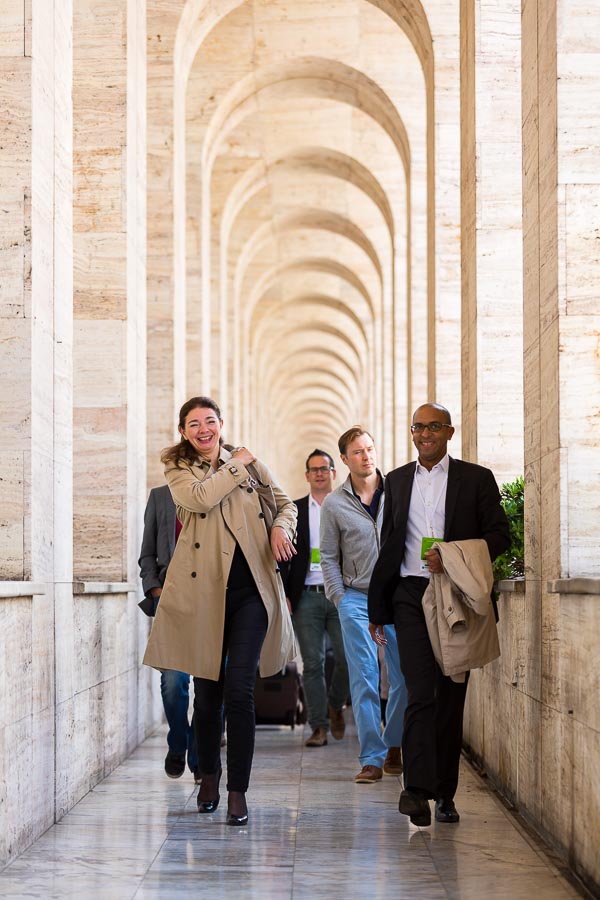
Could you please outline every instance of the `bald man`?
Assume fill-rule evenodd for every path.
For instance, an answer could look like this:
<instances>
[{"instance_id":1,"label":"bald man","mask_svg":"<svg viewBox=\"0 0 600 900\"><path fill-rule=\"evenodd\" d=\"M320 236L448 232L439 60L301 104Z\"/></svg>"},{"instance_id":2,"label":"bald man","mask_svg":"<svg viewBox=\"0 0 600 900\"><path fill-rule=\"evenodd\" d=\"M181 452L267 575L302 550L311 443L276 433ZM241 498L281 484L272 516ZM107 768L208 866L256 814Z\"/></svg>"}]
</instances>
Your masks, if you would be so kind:
<instances>
[{"instance_id":1,"label":"bald man","mask_svg":"<svg viewBox=\"0 0 600 900\"><path fill-rule=\"evenodd\" d=\"M405 714L402 749L405 787L400 796L399 809L415 825L426 826L431 823L430 799L435 799L435 821L455 824L460 818L453 799L457 789L462 736L463 714L468 678L461 684L444 675L435 660L421 602L431 574L443 572L440 554L429 547L434 540L457 541L484 539L492 561L510 546L509 524L501 504L497 484L491 471L481 466L454 459L448 455L447 445L454 435L450 412L439 404L425 403L414 412L411 428L413 442L418 452L418 460L390 472L386 480L386 500L382 527L381 550L372 575L368 594L369 630L376 643L385 644L383 625L394 622L397 636L401 667L407 685L408 701Z\"/></svg>"}]
</instances>

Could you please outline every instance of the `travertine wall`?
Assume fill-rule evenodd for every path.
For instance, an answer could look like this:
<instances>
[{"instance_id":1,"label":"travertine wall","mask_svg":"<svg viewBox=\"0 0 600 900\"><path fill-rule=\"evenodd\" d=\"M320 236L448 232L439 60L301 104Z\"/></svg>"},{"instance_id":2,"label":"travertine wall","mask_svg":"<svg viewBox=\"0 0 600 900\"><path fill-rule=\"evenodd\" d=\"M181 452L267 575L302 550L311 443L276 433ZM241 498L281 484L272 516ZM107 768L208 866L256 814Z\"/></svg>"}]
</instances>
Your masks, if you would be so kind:
<instances>
[{"instance_id":1,"label":"travertine wall","mask_svg":"<svg viewBox=\"0 0 600 900\"><path fill-rule=\"evenodd\" d=\"M1 366L3 390L0 399L3 427L0 433L0 458L4 475L0 484L0 505L2 520L0 531L0 575L4 579L30 577L30 560L24 556L25 509L24 498L29 446L31 401L30 379L23 377L22 369L28 369L31 356L31 80L31 21L23 6L19 12L10 16L2 31L0 95L2 109L12 112L4 117L0 162L4 190L0 223L0 259L2 270L2 288L0 296L0 322L2 329L2 345Z\"/></svg>"},{"instance_id":2,"label":"travertine wall","mask_svg":"<svg viewBox=\"0 0 600 900\"><path fill-rule=\"evenodd\" d=\"M520 79L521 75L521 0L461 0L461 150L462 224L462 437L464 457L490 466L501 484L523 474L523 378L520 363L523 352L523 307Z\"/></svg>"},{"instance_id":3,"label":"travertine wall","mask_svg":"<svg viewBox=\"0 0 600 900\"><path fill-rule=\"evenodd\" d=\"M597 774L600 767L597 636L600 623L600 584L596 534L600 515L598 468L600 390L597 233L599 196L600 109L593 99L599 88L600 14L587 4L525 0L522 13L522 59L524 327L524 416L526 564L524 591L503 594L500 604L501 661L473 675L465 738L519 809L560 849L571 866L595 890L599 885L600 791Z\"/></svg>"},{"instance_id":4,"label":"travertine wall","mask_svg":"<svg viewBox=\"0 0 600 900\"><path fill-rule=\"evenodd\" d=\"M596 579L571 579L545 583L543 616L529 581L507 583L499 598L501 659L483 669L472 673L468 693L464 735L467 746L482 763L494 783L528 821L558 850L565 861L594 892L600 883L600 868L597 851L600 834L600 793L597 774L600 766L598 695L599 688L597 637L600 626L600 582Z\"/></svg>"},{"instance_id":5,"label":"travertine wall","mask_svg":"<svg viewBox=\"0 0 600 900\"><path fill-rule=\"evenodd\" d=\"M2 446L0 552L3 579L0 583L0 865L12 859L122 760L161 718L156 676L139 665L148 627L138 610L137 565L145 488L145 4L139 0L112 2L35 0L0 12L3 42L2 115L2 195L1 234Z\"/></svg>"},{"instance_id":6,"label":"travertine wall","mask_svg":"<svg viewBox=\"0 0 600 900\"><path fill-rule=\"evenodd\" d=\"M126 338L127 306L126 279L127 249L127 210L125 201L127 102L127 7L121 0L99 3L75 2L73 28L74 205L74 350L73 369L74 391L73 427L74 431L74 481L78 487L74 499L74 573L81 580L121 581L125 579L123 549L125 536L127 373Z\"/></svg>"}]
</instances>

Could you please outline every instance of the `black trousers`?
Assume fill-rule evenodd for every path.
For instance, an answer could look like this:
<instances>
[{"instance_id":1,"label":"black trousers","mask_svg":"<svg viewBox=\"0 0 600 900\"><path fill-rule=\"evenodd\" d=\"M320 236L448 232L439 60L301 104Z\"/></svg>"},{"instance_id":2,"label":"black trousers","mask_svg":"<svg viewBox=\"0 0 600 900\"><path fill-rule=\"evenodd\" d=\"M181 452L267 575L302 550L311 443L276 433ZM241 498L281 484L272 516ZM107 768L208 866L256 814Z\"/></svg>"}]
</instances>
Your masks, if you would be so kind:
<instances>
[{"instance_id":1,"label":"black trousers","mask_svg":"<svg viewBox=\"0 0 600 900\"><path fill-rule=\"evenodd\" d=\"M268 623L266 608L255 587L227 590L222 662L218 681L194 677L194 710L199 769L202 774L212 774L220 770L221 763L220 745L222 730L222 708L224 702L227 727L227 790L245 792L248 787L254 750L255 730L254 689L259 658Z\"/></svg>"},{"instance_id":2,"label":"black trousers","mask_svg":"<svg viewBox=\"0 0 600 900\"><path fill-rule=\"evenodd\" d=\"M457 789L460 757L462 742L463 715L468 679L468 672L464 683L455 683L450 677L444 676L435 659L429 638L421 602L422 597L428 585L428 579L410 576L401 579L393 597L394 622L397 636L401 668L406 684L408 698L404 722L403 745L404 784L407 789L420 789L432 798L453 798Z\"/></svg>"}]
</instances>

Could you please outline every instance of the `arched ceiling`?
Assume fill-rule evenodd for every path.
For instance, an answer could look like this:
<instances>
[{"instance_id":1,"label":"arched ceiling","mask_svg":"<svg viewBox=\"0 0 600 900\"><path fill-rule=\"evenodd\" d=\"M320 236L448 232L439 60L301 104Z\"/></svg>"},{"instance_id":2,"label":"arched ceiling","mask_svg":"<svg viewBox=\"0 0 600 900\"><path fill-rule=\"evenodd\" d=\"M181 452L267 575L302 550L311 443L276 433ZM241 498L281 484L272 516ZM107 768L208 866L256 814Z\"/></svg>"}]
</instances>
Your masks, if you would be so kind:
<instances>
[{"instance_id":1,"label":"arched ceiling","mask_svg":"<svg viewBox=\"0 0 600 900\"><path fill-rule=\"evenodd\" d=\"M412 308L411 297L428 295L433 247L431 227L433 60L431 36L424 10L419 2L307 2L303 0L249 0L238 2L187 0L177 34L174 180L177 284L185 286L190 388L213 392L226 410L232 438L253 446L288 483L304 491L303 467L306 454L318 443L335 456L339 432L360 420L374 432L383 465L395 456L395 422L406 415L410 336L407 322L419 336L427 332L427 303Z\"/></svg>"}]
</instances>

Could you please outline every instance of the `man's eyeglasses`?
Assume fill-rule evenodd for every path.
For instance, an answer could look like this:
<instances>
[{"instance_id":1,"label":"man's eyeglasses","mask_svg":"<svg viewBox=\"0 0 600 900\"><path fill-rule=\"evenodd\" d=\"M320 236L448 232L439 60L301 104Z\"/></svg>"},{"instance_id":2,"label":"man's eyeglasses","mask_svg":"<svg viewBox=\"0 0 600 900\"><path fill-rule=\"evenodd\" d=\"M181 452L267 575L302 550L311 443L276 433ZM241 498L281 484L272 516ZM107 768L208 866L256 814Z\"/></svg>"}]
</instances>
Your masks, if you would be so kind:
<instances>
[{"instance_id":1,"label":"man's eyeglasses","mask_svg":"<svg viewBox=\"0 0 600 900\"><path fill-rule=\"evenodd\" d=\"M453 427L448 423L432 422L427 424L419 423L415 423L410 426L410 429L413 434L422 434L427 428L432 433L436 433L440 432L442 428L446 427L448 428Z\"/></svg>"},{"instance_id":2,"label":"man's eyeglasses","mask_svg":"<svg viewBox=\"0 0 600 900\"><path fill-rule=\"evenodd\" d=\"M327 466L323 466L319 467L308 467L307 471L312 474L327 474L330 470L331 472L333 467Z\"/></svg>"}]
</instances>

